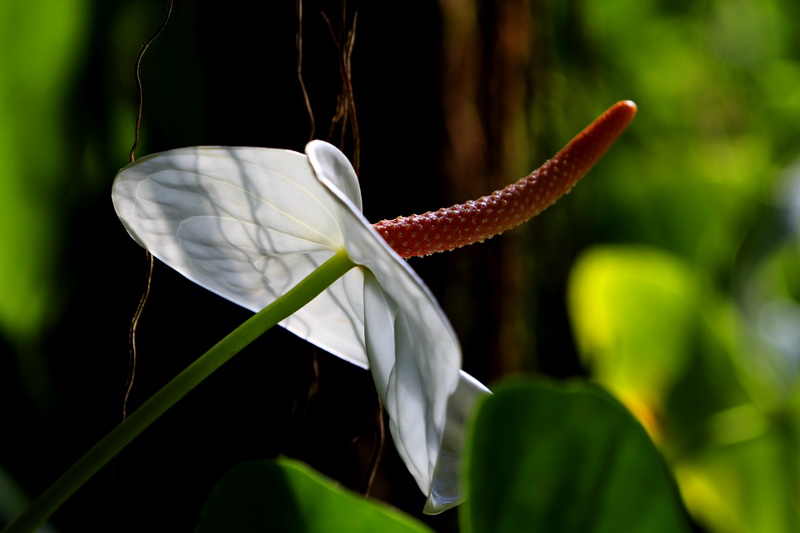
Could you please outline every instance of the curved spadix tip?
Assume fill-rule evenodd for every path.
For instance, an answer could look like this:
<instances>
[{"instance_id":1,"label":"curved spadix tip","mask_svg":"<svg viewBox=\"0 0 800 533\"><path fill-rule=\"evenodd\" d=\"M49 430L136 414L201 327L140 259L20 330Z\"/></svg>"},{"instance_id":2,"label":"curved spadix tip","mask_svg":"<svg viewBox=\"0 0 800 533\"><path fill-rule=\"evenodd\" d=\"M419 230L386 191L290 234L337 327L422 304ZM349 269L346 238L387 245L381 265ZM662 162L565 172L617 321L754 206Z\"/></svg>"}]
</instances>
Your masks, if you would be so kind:
<instances>
[{"instance_id":1,"label":"curved spadix tip","mask_svg":"<svg viewBox=\"0 0 800 533\"><path fill-rule=\"evenodd\" d=\"M608 110L611 111L617 110L614 112L620 113L621 116L627 117L627 122L629 122L633 119L637 112L637 107L636 103L631 100L624 100L618 102Z\"/></svg>"},{"instance_id":2,"label":"curved spadix tip","mask_svg":"<svg viewBox=\"0 0 800 533\"><path fill-rule=\"evenodd\" d=\"M615 105L626 108L633 114L635 114L637 110L637 106L636 103L631 100L624 100L619 102Z\"/></svg>"}]
</instances>

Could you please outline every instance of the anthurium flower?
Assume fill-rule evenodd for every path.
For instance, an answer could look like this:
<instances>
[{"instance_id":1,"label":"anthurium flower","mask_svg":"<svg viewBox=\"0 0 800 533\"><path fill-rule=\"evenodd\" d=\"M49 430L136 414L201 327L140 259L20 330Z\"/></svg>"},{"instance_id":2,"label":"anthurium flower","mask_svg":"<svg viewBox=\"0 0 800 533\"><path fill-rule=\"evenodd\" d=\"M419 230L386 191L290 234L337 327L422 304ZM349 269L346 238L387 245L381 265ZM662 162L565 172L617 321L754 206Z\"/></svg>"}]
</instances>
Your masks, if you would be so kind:
<instances>
[{"instance_id":1,"label":"anthurium flower","mask_svg":"<svg viewBox=\"0 0 800 533\"><path fill-rule=\"evenodd\" d=\"M305 339L357 365L371 369L378 392L389 415L389 427L399 453L423 492L429 495L428 510L435 512L457 503L457 464L439 466L439 480L433 480L445 436L450 456L458 453L466 410L487 388L460 371L462 354L450 323L425 285L361 215L360 187L351 165L342 153L326 142L315 141L306 146L308 156L291 151L260 148L225 148L203 147L179 149L144 157L120 172L112 189L115 209L133 238L164 262L193 281L254 312L263 309L341 249L361 268L353 269L281 325ZM458 388L457 396L448 418L448 400Z\"/></svg>"},{"instance_id":2,"label":"anthurium flower","mask_svg":"<svg viewBox=\"0 0 800 533\"><path fill-rule=\"evenodd\" d=\"M489 390L461 370L461 352L453 329L429 290L402 258L436 252L483 240L530 218L568 191L607 149L632 118L636 107L628 101L615 105L539 170L509 187L481 199L431 213L382 222L373 227L361 214L361 193L355 172L346 157L332 145L318 140L307 144L306 154L267 148L196 147L173 150L145 157L119 171L112 194L116 211L131 236L151 253L194 282L256 313L270 304L330 258L344 251L357 268L350 270L316 298L280 323L287 329L330 352L371 371L378 392L388 412L390 430L399 453L422 491L429 496L425 512L438 512L459 503L458 472L464 424L476 399Z\"/></svg>"}]
</instances>

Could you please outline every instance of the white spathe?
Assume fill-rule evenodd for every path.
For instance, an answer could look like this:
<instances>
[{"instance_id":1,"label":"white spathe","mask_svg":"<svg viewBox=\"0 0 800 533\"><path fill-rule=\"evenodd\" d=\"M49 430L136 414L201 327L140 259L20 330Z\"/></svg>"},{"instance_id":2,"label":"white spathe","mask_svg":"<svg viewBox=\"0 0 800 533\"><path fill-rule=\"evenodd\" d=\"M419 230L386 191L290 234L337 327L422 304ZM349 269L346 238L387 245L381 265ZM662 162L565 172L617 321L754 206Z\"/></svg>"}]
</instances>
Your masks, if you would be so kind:
<instances>
[{"instance_id":1,"label":"white spathe","mask_svg":"<svg viewBox=\"0 0 800 533\"><path fill-rule=\"evenodd\" d=\"M234 147L196 147L173 150L144 157L119 171L111 193L117 214L132 237L155 256L191 280L233 302L258 313L341 249L361 268L353 269L280 325L304 339L352 363L370 369L389 416L390 430L399 453L428 501L424 511L435 514L459 503L460 495L458 478L465 423L476 399L489 391L475 379L460 371L461 357L459 343L444 313L419 277L385 242L362 215L360 187L352 165L338 149L320 140L307 144L306 155L287 150Z\"/></svg>"}]
</instances>

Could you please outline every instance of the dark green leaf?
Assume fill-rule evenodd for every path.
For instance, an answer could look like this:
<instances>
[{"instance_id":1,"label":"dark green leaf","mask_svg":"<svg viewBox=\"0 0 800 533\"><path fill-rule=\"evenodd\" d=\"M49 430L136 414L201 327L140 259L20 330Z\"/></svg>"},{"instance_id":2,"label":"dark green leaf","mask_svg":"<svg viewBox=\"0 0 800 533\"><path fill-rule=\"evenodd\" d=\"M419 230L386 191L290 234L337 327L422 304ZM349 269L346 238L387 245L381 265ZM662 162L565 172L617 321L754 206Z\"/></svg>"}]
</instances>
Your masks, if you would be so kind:
<instances>
[{"instance_id":1,"label":"dark green leaf","mask_svg":"<svg viewBox=\"0 0 800 533\"><path fill-rule=\"evenodd\" d=\"M566 533L571 532L687 532L685 515L674 485L658 453L642 427L619 403L605 393L585 385L560 386L530 382L516 382L502 387L480 406L472 431L467 460L467 501L461 512L464 530L477 533L533 531Z\"/></svg>"},{"instance_id":2,"label":"dark green leaf","mask_svg":"<svg viewBox=\"0 0 800 533\"><path fill-rule=\"evenodd\" d=\"M329 533L352 532L421 533L430 532L428 528L388 506L372 501L343 489L302 463L286 459L247 462L238 466L226 474L214 490L204 508L196 533L230 532L243 533L254 532Z\"/></svg>"}]
</instances>

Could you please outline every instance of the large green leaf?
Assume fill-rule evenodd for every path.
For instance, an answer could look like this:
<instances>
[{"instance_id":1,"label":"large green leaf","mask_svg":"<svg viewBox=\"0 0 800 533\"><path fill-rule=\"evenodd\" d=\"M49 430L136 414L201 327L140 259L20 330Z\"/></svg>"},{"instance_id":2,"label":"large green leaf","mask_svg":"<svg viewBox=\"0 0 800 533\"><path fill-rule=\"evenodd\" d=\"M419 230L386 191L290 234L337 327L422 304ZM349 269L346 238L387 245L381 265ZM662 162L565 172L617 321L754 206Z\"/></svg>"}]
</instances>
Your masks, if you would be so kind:
<instances>
[{"instance_id":1,"label":"large green leaf","mask_svg":"<svg viewBox=\"0 0 800 533\"><path fill-rule=\"evenodd\" d=\"M224 476L211 495L203 511L196 533L233 532L239 533L258 532L276 532L336 533L345 532L418 533L431 532L427 527L391 507L371 501L340 487L302 463L288 459L249 461L236 467Z\"/></svg>"},{"instance_id":2,"label":"large green leaf","mask_svg":"<svg viewBox=\"0 0 800 533\"><path fill-rule=\"evenodd\" d=\"M467 502L461 510L463 530L473 533L534 531L567 533L572 532L679 532L688 530L684 511L673 482L654 446L641 426L619 403L607 394L588 385L559 386L532 382L513 382L497 389L496 394L481 404L472 428L467 461Z\"/></svg>"}]
</instances>

